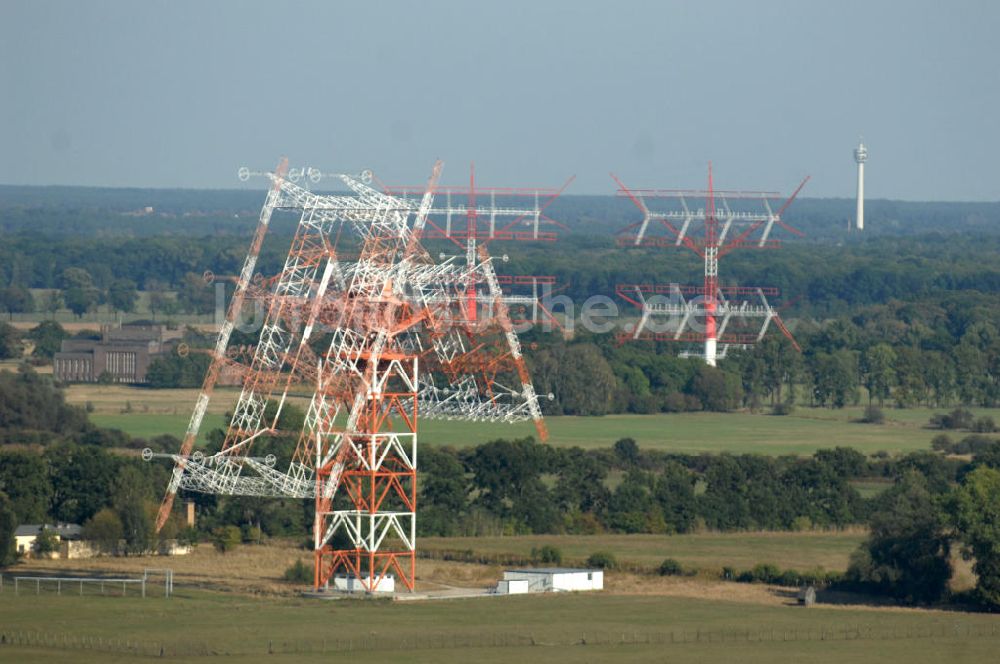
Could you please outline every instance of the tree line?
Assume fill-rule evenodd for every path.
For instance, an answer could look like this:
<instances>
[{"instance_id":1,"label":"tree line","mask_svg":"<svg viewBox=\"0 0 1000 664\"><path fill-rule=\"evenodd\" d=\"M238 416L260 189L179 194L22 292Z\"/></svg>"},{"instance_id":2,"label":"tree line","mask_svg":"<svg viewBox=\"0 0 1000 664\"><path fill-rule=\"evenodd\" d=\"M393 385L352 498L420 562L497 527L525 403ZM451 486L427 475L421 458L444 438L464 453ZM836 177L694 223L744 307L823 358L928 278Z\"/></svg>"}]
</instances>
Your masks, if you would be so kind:
<instances>
[{"instance_id":1,"label":"tree line","mask_svg":"<svg viewBox=\"0 0 1000 664\"><path fill-rule=\"evenodd\" d=\"M542 402L544 412L554 415L599 415L625 412L642 413L771 408L775 414L787 414L797 404L837 408L861 404L901 407L947 407L955 405L993 407L1000 404L1000 335L992 308L954 300L946 305L927 304L907 306L895 302L866 308L855 315L817 322L801 320L794 330L801 353L776 332L749 349L733 352L716 367L707 367L699 357L679 358L676 346L667 342L621 341L611 334L597 335L578 331L570 340L559 334L528 333L524 339L536 349L527 355L537 390L554 398Z\"/></svg>"}]
</instances>

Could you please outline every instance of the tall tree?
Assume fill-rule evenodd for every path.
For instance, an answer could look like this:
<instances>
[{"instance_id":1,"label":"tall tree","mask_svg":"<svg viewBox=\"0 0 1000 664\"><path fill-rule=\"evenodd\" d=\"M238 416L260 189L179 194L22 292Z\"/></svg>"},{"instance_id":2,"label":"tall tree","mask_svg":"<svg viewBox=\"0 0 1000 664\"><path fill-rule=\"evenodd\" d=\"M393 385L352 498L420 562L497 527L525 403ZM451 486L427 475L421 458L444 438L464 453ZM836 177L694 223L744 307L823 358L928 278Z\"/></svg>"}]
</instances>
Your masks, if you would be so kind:
<instances>
[{"instance_id":1,"label":"tall tree","mask_svg":"<svg viewBox=\"0 0 1000 664\"><path fill-rule=\"evenodd\" d=\"M895 382L895 372L896 354L888 344L880 343L869 348L863 353L861 370L864 377L864 384L868 391L869 403L871 403L873 397L878 400L878 406L883 406Z\"/></svg>"},{"instance_id":2,"label":"tall tree","mask_svg":"<svg viewBox=\"0 0 1000 664\"><path fill-rule=\"evenodd\" d=\"M153 519L148 501L152 498L152 489L149 478L132 465L125 465L119 472L115 480L113 502L122 522L126 551L131 554L141 554L148 550L152 544L155 535Z\"/></svg>"},{"instance_id":3,"label":"tall tree","mask_svg":"<svg viewBox=\"0 0 1000 664\"><path fill-rule=\"evenodd\" d=\"M977 578L976 591L982 601L994 607L1000 607L1000 470L983 466L968 474L959 488L954 492L952 504L958 535L966 553L975 560L973 569Z\"/></svg>"},{"instance_id":4,"label":"tall tree","mask_svg":"<svg viewBox=\"0 0 1000 664\"><path fill-rule=\"evenodd\" d=\"M0 305L4 310L8 312L9 320L12 320L13 313L29 313L33 311L35 305L34 300L29 290L16 284L0 290Z\"/></svg>"},{"instance_id":5,"label":"tall tree","mask_svg":"<svg viewBox=\"0 0 1000 664\"><path fill-rule=\"evenodd\" d=\"M845 406L855 392L857 384L857 367L856 356L849 350L839 350L833 353L818 353L812 357L810 369L812 374L814 398L819 405L823 406L830 405L837 408L841 408Z\"/></svg>"},{"instance_id":6,"label":"tall tree","mask_svg":"<svg viewBox=\"0 0 1000 664\"><path fill-rule=\"evenodd\" d=\"M121 278L113 281L108 290L108 300L113 309L120 312L129 313L134 312L138 298L137 287L136 282L131 279Z\"/></svg>"},{"instance_id":7,"label":"tall tree","mask_svg":"<svg viewBox=\"0 0 1000 664\"><path fill-rule=\"evenodd\" d=\"M19 330L6 322L0 322L0 359L17 359L22 356L24 348L22 341L22 336Z\"/></svg>"},{"instance_id":8,"label":"tall tree","mask_svg":"<svg viewBox=\"0 0 1000 664\"><path fill-rule=\"evenodd\" d=\"M8 566L16 561L16 551L15 546L16 542L15 533L18 523L17 517L10 500L3 492L0 492L0 568Z\"/></svg>"},{"instance_id":9,"label":"tall tree","mask_svg":"<svg viewBox=\"0 0 1000 664\"><path fill-rule=\"evenodd\" d=\"M654 497L660 504L668 529L673 532L684 533L689 532L694 525L697 514L697 508L695 490L695 478L685 467L675 461L669 461L657 479L653 493Z\"/></svg>"},{"instance_id":10,"label":"tall tree","mask_svg":"<svg viewBox=\"0 0 1000 664\"><path fill-rule=\"evenodd\" d=\"M577 511L594 514L599 513L607 504L609 493L604 483L609 467L602 461L578 447L558 450L558 477L554 491L554 497L559 508L565 513Z\"/></svg>"},{"instance_id":11,"label":"tall tree","mask_svg":"<svg viewBox=\"0 0 1000 664\"><path fill-rule=\"evenodd\" d=\"M145 284L148 295L148 300L150 312L155 321L157 314L162 313L168 315L175 313L177 306L177 301L170 296L168 284L158 279L148 279Z\"/></svg>"},{"instance_id":12,"label":"tall tree","mask_svg":"<svg viewBox=\"0 0 1000 664\"><path fill-rule=\"evenodd\" d=\"M116 551L124 533L122 522L117 513L113 509L105 508L98 512L83 525L83 535L85 539L96 544L99 550L105 553L112 553Z\"/></svg>"},{"instance_id":13,"label":"tall tree","mask_svg":"<svg viewBox=\"0 0 1000 664\"><path fill-rule=\"evenodd\" d=\"M872 515L870 535L864 544L852 555L848 573L850 579L870 586L908 602L923 603L939 601L945 594L952 570L949 558L950 544L946 517L936 497L929 491L923 476L911 471L882 500L882 507Z\"/></svg>"},{"instance_id":14,"label":"tall tree","mask_svg":"<svg viewBox=\"0 0 1000 664\"><path fill-rule=\"evenodd\" d=\"M214 288L207 282L203 276L190 272L184 275L177 293L177 301L181 308L189 313L202 314L212 312L215 306Z\"/></svg>"},{"instance_id":15,"label":"tall tree","mask_svg":"<svg viewBox=\"0 0 1000 664\"><path fill-rule=\"evenodd\" d=\"M497 440L477 447L469 462L470 467L474 474L475 487L479 490L478 502L490 511L502 518L511 519L524 525L533 532L549 532L558 521L554 504L548 491L540 477L546 465L544 459L547 449L535 444L533 439L527 438L513 441Z\"/></svg>"},{"instance_id":16,"label":"tall tree","mask_svg":"<svg viewBox=\"0 0 1000 664\"><path fill-rule=\"evenodd\" d=\"M73 523L83 523L101 509L109 505L119 466L118 458L95 446L61 445L46 450L44 457L48 464L53 492L50 513L56 520Z\"/></svg>"},{"instance_id":17,"label":"tall tree","mask_svg":"<svg viewBox=\"0 0 1000 664\"><path fill-rule=\"evenodd\" d=\"M67 306L78 318L98 304L101 294L94 284L90 273L81 268L72 267L64 270L61 281L64 291L64 299Z\"/></svg>"},{"instance_id":18,"label":"tall tree","mask_svg":"<svg viewBox=\"0 0 1000 664\"><path fill-rule=\"evenodd\" d=\"M34 347L32 351L33 356L51 360L56 352L60 351L62 341L70 336L60 324L54 321L42 321L28 332L27 337L34 342Z\"/></svg>"},{"instance_id":19,"label":"tall tree","mask_svg":"<svg viewBox=\"0 0 1000 664\"><path fill-rule=\"evenodd\" d=\"M49 289L42 298L42 309L49 314L53 319L56 313L64 306L64 300L62 292L58 289Z\"/></svg>"},{"instance_id":20,"label":"tall tree","mask_svg":"<svg viewBox=\"0 0 1000 664\"><path fill-rule=\"evenodd\" d=\"M0 491L8 497L12 509L19 523L45 523L52 493L46 466L42 458L36 454L28 452L0 451Z\"/></svg>"}]
</instances>

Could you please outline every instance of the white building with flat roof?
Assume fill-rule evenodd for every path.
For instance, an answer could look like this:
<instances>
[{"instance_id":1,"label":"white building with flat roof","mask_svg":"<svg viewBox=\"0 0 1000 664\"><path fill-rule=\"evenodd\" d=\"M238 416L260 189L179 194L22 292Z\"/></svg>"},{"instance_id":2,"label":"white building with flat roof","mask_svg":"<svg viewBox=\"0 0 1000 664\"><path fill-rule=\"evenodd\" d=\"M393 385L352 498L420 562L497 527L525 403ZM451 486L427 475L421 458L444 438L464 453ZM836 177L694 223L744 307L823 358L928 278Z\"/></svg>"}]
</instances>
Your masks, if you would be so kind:
<instances>
[{"instance_id":1,"label":"white building with flat roof","mask_svg":"<svg viewBox=\"0 0 1000 664\"><path fill-rule=\"evenodd\" d=\"M590 591L603 589L603 570L599 569L567 568L527 568L506 570L495 591L499 594L517 594L531 592Z\"/></svg>"}]
</instances>

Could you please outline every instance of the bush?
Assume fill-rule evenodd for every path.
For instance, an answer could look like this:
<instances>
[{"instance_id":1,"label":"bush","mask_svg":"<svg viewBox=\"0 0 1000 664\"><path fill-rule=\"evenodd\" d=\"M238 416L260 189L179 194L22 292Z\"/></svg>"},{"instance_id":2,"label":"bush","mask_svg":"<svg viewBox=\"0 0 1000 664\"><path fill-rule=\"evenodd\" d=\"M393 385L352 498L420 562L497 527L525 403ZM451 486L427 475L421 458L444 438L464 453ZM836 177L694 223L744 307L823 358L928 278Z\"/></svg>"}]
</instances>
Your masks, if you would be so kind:
<instances>
[{"instance_id":1,"label":"bush","mask_svg":"<svg viewBox=\"0 0 1000 664\"><path fill-rule=\"evenodd\" d=\"M735 574L735 581L743 583L779 583L783 575L781 571L777 566L767 563L761 563L756 565L750 570L745 570L736 574L733 570L728 570L730 574ZM725 575L728 568L723 570Z\"/></svg>"},{"instance_id":2,"label":"bush","mask_svg":"<svg viewBox=\"0 0 1000 664\"><path fill-rule=\"evenodd\" d=\"M212 534L212 539L214 547L221 553L225 553L235 548L242 542L242 534L240 528L230 525L213 529Z\"/></svg>"},{"instance_id":3,"label":"bush","mask_svg":"<svg viewBox=\"0 0 1000 664\"><path fill-rule=\"evenodd\" d=\"M670 413L679 412L684 412L687 408L687 401L684 394L677 392L673 392L664 397L663 410Z\"/></svg>"},{"instance_id":4,"label":"bush","mask_svg":"<svg viewBox=\"0 0 1000 664\"><path fill-rule=\"evenodd\" d=\"M954 454L978 454L991 447L995 442L992 438L979 434L971 434L966 436L952 446L951 452Z\"/></svg>"},{"instance_id":5,"label":"bush","mask_svg":"<svg viewBox=\"0 0 1000 664\"><path fill-rule=\"evenodd\" d=\"M794 518L791 524L791 530L799 532L805 532L811 530L814 524L809 516L801 515Z\"/></svg>"},{"instance_id":6,"label":"bush","mask_svg":"<svg viewBox=\"0 0 1000 664\"><path fill-rule=\"evenodd\" d=\"M792 587L804 585L803 577L798 571L788 569L782 572L774 581L775 584L787 587Z\"/></svg>"},{"instance_id":7,"label":"bush","mask_svg":"<svg viewBox=\"0 0 1000 664\"><path fill-rule=\"evenodd\" d=\"M972 431L979 433L992 433L998 431L995 422L992 417L984 416L975 420L972 427Z\"/></svg>"},{"instance_id":8,"label":"bush","mask_svg":"<svg viewBox=\"0 0 1000 664\"><path fill-rule=\"evenodd\" d=\"M947 429L969 429L973 427L974 423L974 417L972 412L964 408L957 408L946 414L936 414L931 417L929 423L932 428Z\"/></svg>"},{"instance_id":9,"label":"bush","mask_svg":"<svg viewBox=\"0 0 1000 664\"><path fill-rule=\"evenodd\" d=\"M533 548L531 552L532 560L540 563L547 564L560 565L563 559L561 550L554 546L550 545L544 545L537 549Z\"/></svg>"},{"instance_id":10,"label":"bush","mask_svg":"<svg viewBox=\"0 0 1000 664\"><path fill-rule=\"evenodd\" d=\"M187 545L194 546L198 544L200 532L194 527L185 525L178 530L177 537L178 543L182 545Z\"/></svg>"},{"instance_id":11,"label":"bush","mask_svg":"<svg viewBox=\"0 0 1000 664\"><path fill-rule=\"evenodd\" d=\"M772 411L772 415L779 416L785 416L790 415L794 412L795 408L793 404L789 403L778 403L773 406Z\"/></svg>"},{"instance_id":12,"label":"bush","mask_svg":"<svg viewBox=\"0 0 1000 664\"><path fill-rule=\"evenodd\" d=\"M253 525L244 525L241 530L241 538L243 543L260 544L266 537L259 526Z\"/></svg>"},{"instance_id":13,"label":"bush","mask_svg":"<svg viewBox=\"0 0 1000 664\"><path fill-rule=\"evenodd\" d=\"M676 560L672 558L666 558L661 564L659 568L659 574L662 576L679 576L685 574L682 565Z\"/></svg>"},{"instance_id":14,"label":"bush","mask_svg":"<svg viewBox=\"0 0 1000 664\"><path fill-rule=\"evenodd\" d=\"M819 587L827 587L833 583L843 583L843 575L837 572L827 572L819 568L811 571L801 572L791 569L782 571L775 565L764 563L756 565L753 569L739 572L730 567L724 567L721 576L723 580L735 581L742 583L766 583L789 587L808 585Z\"/></svg>"},{"instance_id":15,"label":"bush","mask_svg":"<svg viewBox=\"0 0 1000 664\"><path fill-rule=\"evenodd\" d=\"M883 424L885 420L885 416L882 410L878 406L870 405L865 408L864 413L861 419L862 422L872 424Z\"/></svg>"},{"instance_id":16,"label":"bush","mask_svg":"<svg viewBox=\"0 0 1000 664\"><path fill-rule=\"evenodd\" d=\"M953 450L953 440L946 434L941 433L935 436L931 441L931 448L936 451L947 453L951 453Z\"/></svg>"},{"instance_id":17,"label":"bush","mask_svg":"<svg viewBox=\"0 0 1000 664\"><path fill-rule=\"evenodd\" d=\"M283 580L294 583L311 584L314 580L314 570L303 562L301 559L297 559L295 563L284 571Z\"/></svg>"},{"instance_id":18,"label":"bush","mask_svg":"<svg viewBox=\"0 0 1000 664\"><path fill-rule=\"evenodd\" d=\"M116 512L108 507L97 512L83 527L83 539L93 542L102 553L112 553L116 551L124 535L123 526L120 518Z\"/></svg>"},{"instance_id":19,"label":"bush","mask_svg":"<svg viewBox=\"0 0 1000 664\"><path fill-rule=\"evenodd\" d=\"M776 583L782 574L781 570L775 565L767 563L761 563L754 566L752 572L755 582L764 583Z\"/></svg>"},{"instance_id":20,"label":"bush","mask_svg":"<svg viewBox=\"0 0 1000 664\"><path fill-rule=\"evenodd\" d=\"M589 556L586 563L588 567L603 569L614 569L617 565L617 563L614 555L608 552L595 552Z\"/></svg>"},{"instance_id":21,"label":"bush","mask_svg":"<svg viewBox=\"0 0 1000 664\"><path fill-rule=\"evenodd\" d=\"M55 533L48 529L43 529L36 538L34 549L38 554L45 554L58 551L59 547L59 542Z\"/></svg>"}]
</instances>

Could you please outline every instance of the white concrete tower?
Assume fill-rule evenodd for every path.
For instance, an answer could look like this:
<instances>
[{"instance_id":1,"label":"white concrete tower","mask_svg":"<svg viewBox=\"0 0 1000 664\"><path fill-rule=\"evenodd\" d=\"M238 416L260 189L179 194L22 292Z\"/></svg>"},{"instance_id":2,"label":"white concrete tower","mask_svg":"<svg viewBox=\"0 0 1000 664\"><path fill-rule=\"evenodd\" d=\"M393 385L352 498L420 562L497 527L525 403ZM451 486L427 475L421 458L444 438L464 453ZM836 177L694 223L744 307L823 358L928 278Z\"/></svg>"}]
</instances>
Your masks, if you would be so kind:
<instances>
[{"instance_id":1,"label":"white concrete tower","mask_svg":"<svg viewBox=\"0 0 1000 664\"><path fill-rule=\"evenodd\" d=\"M857 230L862 231L864 228L864 164L868 156L868 152L862 140L854 151L854 156L858 166L856 226Z\"/></svg>"}]
</instances>

